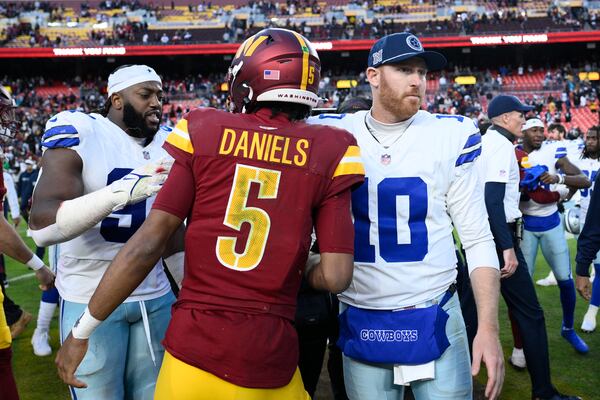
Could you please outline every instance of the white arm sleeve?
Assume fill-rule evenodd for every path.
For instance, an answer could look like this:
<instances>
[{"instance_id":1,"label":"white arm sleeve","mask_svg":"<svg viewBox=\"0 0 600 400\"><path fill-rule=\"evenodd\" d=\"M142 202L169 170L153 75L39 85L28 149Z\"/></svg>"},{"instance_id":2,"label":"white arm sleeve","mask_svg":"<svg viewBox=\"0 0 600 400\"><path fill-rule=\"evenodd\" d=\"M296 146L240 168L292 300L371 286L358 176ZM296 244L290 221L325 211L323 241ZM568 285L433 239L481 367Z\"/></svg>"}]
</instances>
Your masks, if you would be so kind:
<instances>
[{"instance_id":1,"label":"white arm sleeve","mask_svg":"<svg viewBox=\"0 0 600 400\"><path fill-rule=\"evenodd\" d=\"M489 226L488 217L481 185L479 185L477 171L474 165L471 165L452 183L447 195L448 212L457 231L463 247L465 249L469 273L479 267L490 267L499 269L499 263L492 234Z\"/></svg>"},{"instance_id":2,"label":"white arm sleeve","mask_svg":"<svg viewBox=\"0 0 600 400\"><path fill-rule=\"evenodd\" d=\"M20 217L20 211L14 180L10 174L4 171L3 174L6 190L7 188L7 197L11 215L13 219Z\"/></svg>"},{"instance_id":3,"label":"white arm sleeve","mask_svg":"<svg viewBox=\"0 0 600 400\"><path fill-rule=\"evenodd\" d=\"M44 228L37 230L31 230L31 235L36 244L43 247L71 240L94 226L113 211L117 206L123 202L123 198L127 199L127 194L123 192L113 192L110 186L101 189L83 196L70 200L64 201L60 206L56 215L56 222Z\"/></svg>"}]
</instances>

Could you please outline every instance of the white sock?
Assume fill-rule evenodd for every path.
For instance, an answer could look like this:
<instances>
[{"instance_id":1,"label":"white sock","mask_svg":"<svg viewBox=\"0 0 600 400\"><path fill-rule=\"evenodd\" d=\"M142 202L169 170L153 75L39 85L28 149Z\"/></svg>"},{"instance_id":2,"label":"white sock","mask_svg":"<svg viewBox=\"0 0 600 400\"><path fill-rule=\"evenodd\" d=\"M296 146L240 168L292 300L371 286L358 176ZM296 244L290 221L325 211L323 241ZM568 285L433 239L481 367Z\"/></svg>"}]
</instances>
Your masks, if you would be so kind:
<instances>
[{"instance_id":1,"label":"white sock","mask_svg":"<svg viewBox=\"0 0 600 400\"><path fill-rule=\"evenodd\" d=\"M49 331L51 321L54 314L57 304L40 301L40 305L38 314L37 325L36 329L43 331Z\"/></svg>"},{"instance_id":2,"label":"white sock","mask_svg":"<svg viewBox=\"0 0 600 400\"><path fill-rule=\"evenodd\" d=\"M596 317L598 310L599 307L590 304L586 314L589 314L591 317L596 318Z\"/></svg>"}]
</instances>

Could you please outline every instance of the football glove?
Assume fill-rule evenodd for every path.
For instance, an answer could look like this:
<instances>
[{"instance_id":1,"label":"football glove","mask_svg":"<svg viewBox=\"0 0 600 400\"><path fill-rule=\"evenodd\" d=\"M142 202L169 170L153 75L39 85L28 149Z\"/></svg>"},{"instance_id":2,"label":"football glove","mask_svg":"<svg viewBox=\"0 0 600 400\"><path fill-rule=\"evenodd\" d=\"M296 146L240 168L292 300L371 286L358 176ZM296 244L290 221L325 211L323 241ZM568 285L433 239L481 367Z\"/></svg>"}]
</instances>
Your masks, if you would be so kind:
<instances>
[{"instance_id":1,"label":"football glove","mask_svg":"<svg viewBox=\"0 0 600 400\"><path fill-rule=\"evenodd\" d=\"M146 164L135 169L120 179L114 182L109 186L112 192L121 196L120 201L113 209L114 211L119 210L128 205L137 203L156 194L160 189L166 180L173 164L174 159L165 157L159 160Z\"/></svg>"}]
</instances>

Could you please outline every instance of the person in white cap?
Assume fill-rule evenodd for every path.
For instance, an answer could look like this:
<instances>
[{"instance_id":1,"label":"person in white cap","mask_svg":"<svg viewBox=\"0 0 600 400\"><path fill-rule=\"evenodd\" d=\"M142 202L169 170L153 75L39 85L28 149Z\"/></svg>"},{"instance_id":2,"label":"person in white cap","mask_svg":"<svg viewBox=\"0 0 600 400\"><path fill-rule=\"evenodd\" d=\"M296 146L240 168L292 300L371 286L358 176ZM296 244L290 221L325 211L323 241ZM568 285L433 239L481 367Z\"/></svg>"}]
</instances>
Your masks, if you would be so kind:
<instances>
[{"instance_id":1,"label":"person in white cap","mask_svg":"<svg viewBox=\"0 0 600 400\"><path fill-rule=\"evenodd\" d=\"M110 262L125 243L143 223L158 191L168 175L173 159L161 147L170 130L160 128L163 92L161 79L152 68L144 65L129 65L118 68L108 77L108 97L103 114L64 111L48 120L42 139L43 152L43 168L33 196L30 223L33 238L38 245L47 246L61 242L56 285L61 297L60 330L62 343L85 308ZM161 259L156 263L152 272L122 304L106 323L91 336L90 352L76 373L88 383L88 388L70 388L74 399L151 399L164 353L161 343L170 318L170 308L175 299ZM171 248L165 256L172 256L166 262L169 266L182 265L182 252Z\"/></svg>"},{"instance_id":2,"label":"person in white cap","mask_svg":"<svg viewBox=\"0 0 600 400\"><path fill-rule=\"evenodd\" d=\"M540 186L546 189L562 191L561 198L556 202L541 204L530 198L520 202L520 208L523 214L523 222L524 230L521 248L530 273L533 277L538 249L540 246L543 255L553 272L557 280L560 293L560 300L563 311L563 318L561 334L577 352L584 354L590 350L587 345L574 331L574 317L576 297L574 280L572 279L570 255L558 209L558 202L567 199L578 189L583 189L591 187L591 181L567 158L567 149L563 142L555 142L542 146L544 139L544 125L538 118L527 120L523 127L523 143L519 147L528 154L528 162L531 167L541 166L547 169L540 177ZM568 190L561 186L566 185Z\"/></svg>"},{"instance_id":3,"label":"person in white cap","mask_svg":"<svg viewBox=\"0 0 600 400\"><path fill-rule=\"evenodd\" d=\"M427 71L443 69L447 61L442 54L425 50L417 37L409 33L396 33L384 37L375 43L370 52L366 73L373 97L371 110L339 115L324 114L308 119L311 123L333 125L350 131L357 139L365 166L366 183L353 192L352 205L355 233L355 265L352 283L340 296L340 338L338 342L343 352L344 375L348 397L354 400L368 400L380 398L403 398L405 385L410 385L416 399L472 399L472 376L478 373L483 362L489 373L485 393L492 400L499 396L504 378L504 364L499 342L497 321L500 273L492 234L489 228L483 195L474 165L481 151L481 136L472 119L457 115L434 115L420 109L425 97ZM478 313L479 329L475 337L471 363L466 331L456 290L457 262L452 233L452 223L456 228L466 252ZM402 332L415 332L422 340L429 334L447 340L442 347L404 336ZM448 319L440 324L426 324L436 312Z\"/></svg>"}]
</instances>

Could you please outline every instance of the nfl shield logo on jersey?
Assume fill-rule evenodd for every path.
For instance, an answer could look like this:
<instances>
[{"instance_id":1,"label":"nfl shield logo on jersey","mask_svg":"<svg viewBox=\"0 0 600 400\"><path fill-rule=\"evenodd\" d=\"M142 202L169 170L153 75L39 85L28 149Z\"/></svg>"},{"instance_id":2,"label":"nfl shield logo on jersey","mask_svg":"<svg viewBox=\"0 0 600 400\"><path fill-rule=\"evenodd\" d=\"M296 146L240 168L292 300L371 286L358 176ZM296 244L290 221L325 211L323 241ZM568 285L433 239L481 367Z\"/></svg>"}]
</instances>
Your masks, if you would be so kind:
<instances>
[{"instance_id":1,"label":"nfl shield logo on jersey","mask_svg":"<svg viewBox=\"0 0 600 400\"><path fill-rule=\"evenodd\" d=\"M388 154L385 154L381 155L380 161L382 165L389 165L391 161L391 156Z\"/></svg>"},{"instance_id":2,"label":"nfl shield logo on jersey","mask_svg":"<svg viewBox=\"0 0 600 400\"><path fill-rule=\"evenodd\" d=\"M143 152L143 156L145 160L149 160L150 159L150 155L149 152L144 150Z\"/></svg>"}]
</instances>

